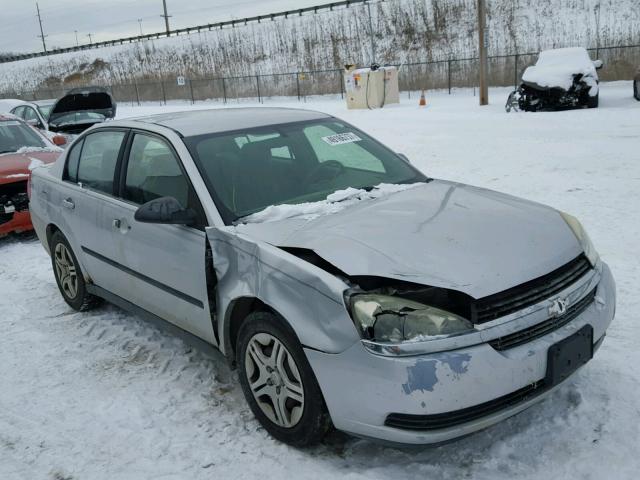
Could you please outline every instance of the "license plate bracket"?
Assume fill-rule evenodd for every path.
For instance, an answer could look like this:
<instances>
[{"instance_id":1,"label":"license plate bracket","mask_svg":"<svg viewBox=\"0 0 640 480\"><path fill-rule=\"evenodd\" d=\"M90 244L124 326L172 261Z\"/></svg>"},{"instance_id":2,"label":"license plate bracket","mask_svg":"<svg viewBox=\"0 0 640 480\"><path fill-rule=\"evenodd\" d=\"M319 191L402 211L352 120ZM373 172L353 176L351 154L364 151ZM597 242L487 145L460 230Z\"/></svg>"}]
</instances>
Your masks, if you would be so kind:
<instances>
[{"instance_id":1,"label":"license plate bracket","mask_svg":"<svg viewBox=\"0 0 640 480\"><path fill-rule=\"evenodd\" d=\"M593 327L587 324L570 336L551 346L548 351L547 360L547 369L545 381L547 386L554 386L563 381L585 364L593 357Z\"/></svg>"}]
</instances>

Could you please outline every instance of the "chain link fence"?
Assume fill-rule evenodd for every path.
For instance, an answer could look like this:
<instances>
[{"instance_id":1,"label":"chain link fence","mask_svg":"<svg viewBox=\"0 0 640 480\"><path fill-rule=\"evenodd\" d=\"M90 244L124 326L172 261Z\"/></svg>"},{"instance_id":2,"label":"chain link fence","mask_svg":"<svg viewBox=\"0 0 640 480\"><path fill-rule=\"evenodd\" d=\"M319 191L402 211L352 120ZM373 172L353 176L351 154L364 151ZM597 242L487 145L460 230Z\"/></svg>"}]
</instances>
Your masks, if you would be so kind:
<instances>
[{"instance_id":1,"label":"chain link fence","mask_svg":"<svg viewBox=\"0 0 640 480\"><path fill-rule=\"evenodd\" d=\"M213 78L186 78L180 85L175 79L103 85L111 91L116 101L136 105L147 103L165 104L170 101L181 100L193 103L201 101L235 102L252 101L264 102L275 97L292 97L302 101L311 96L331 94L344 95L343 69L330 69L325 70ZM399 86L402 92L439 89L448 89L450 94L454 89L477 86L479 62L477 58L466 58L406 64L400 65ZM589 49L591 56L604 60L604 68L599 73L601 81L631 80L640 64L640 45L609 47ZM517 86L526 67L535 63L538 53L527 53L489 57L489 85L494 86ZM60 98L68 88L83 86L78 84L25 92L4 92L0 97L7 98L20 98L27 101Z\"/></svg>"}]
</instances>

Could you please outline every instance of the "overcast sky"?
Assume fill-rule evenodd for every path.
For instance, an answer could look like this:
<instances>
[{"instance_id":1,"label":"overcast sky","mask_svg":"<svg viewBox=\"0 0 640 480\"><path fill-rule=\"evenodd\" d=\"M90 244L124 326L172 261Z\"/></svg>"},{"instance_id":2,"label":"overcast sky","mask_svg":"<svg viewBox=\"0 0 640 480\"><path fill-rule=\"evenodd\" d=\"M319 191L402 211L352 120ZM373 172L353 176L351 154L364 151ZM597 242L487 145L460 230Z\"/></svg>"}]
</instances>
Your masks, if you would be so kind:
<instances>
[{"instance_id":1,"label":"overcast sky","mask_svg":"<svg viewBox=\"0 0 640 480\"><path fill-rule=\"evenodd\" d=\"M142 29L145 34L164 30L164 19L160 17L162 13L162 0L38 0L48 48L72 46L76 44L76 30L79 43L88 43L90 32L93 42L140 34L140 20ZM171 29L237 18L326 3L331 0L167 0L167 5ZM29 52L42 50L42 45L36 13L36 2L32 0L0 0L0 52Z\"/></svg>"}]
</instances>

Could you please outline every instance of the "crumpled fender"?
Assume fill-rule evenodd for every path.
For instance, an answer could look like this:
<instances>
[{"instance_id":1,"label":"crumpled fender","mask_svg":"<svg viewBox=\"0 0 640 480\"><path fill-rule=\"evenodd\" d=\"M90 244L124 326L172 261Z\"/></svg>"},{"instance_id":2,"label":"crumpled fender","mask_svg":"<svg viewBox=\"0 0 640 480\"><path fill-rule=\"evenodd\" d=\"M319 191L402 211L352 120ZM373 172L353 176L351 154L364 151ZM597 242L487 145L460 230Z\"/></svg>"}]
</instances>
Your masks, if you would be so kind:
<instances>
[{"instance_id":1,"label":"crumpled fender","mask_svg":"<svg viewBox=\"0 0 640 480\"><path fill-rule=\"evenodd\" d=\"M337 277L272 245L238 233L234 227L212 228L205 229L212 249L214 266L217 279L217 312L220 347L225 355L230 351L229 336L230 319L233 302L244 297L257 298L280 314L294 330L303 346L329 353L340 353L358 341L360 337L345 307L343 293L349 286Z\"/></svg>"}]
</instances>

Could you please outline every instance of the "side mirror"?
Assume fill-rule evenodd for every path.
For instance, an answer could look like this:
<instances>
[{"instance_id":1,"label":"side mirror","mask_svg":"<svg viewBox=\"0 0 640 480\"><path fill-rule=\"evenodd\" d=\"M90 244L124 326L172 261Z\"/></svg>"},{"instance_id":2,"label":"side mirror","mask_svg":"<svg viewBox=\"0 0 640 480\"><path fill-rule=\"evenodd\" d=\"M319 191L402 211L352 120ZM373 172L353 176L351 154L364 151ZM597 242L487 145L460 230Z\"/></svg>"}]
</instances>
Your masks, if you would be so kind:
<instances>
[{"instance_id":1,"label":"side mirror","mask_svg":"<svg viewBox=\"0 0 640 480\"><path fill-rule=\"evenodd\" d=\"M196 223L197 217L196 213L191 209L185 209L174 197L162 197L148 202L140 206L136 211L134 215L135 220L142 223L164 224L183 225L192 225Z\"/></svg>"},{"instance_id":2,"label":"side mirror","mask_svg":"<svg viewBox=\"0 0 640 480\"><path fill-rule=\"evenodd\" d=\"M54 137L53 135L52 142L57 146L62 146L67 144L67 140L64 136L60 135L55 135Z\"/></svg>"},{"instance_id":3,"label":"side mirror","mask_svg":"<svg viewBox=\"0 0 640 480\"><path fill-rule=\"evenodd\" d=\"M602 60L598 59L593 61L594 67L598 70L602 69L604 65L604 63Z\"/></svg>"}]
</instances>

